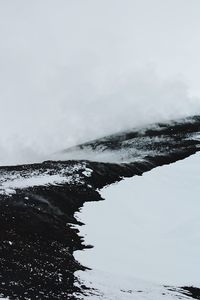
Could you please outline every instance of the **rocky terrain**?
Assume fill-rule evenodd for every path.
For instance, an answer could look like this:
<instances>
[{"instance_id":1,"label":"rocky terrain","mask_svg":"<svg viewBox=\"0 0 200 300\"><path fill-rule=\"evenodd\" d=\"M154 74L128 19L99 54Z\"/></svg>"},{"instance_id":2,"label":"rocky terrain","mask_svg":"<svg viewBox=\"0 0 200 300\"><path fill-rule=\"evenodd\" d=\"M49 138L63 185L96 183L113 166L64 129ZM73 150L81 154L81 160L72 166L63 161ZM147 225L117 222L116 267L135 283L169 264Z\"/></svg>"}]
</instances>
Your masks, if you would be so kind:
<instances>
[{"instance_id":1,"label":"rocky terrain","mask_svg":"<svg viewBox=\"0 0 200 300\"><path fill-rule=\"evenodd\" d=\"M98 191L105 186L121 180L126 177L131 177L135 175L140 175L158 166L172 163L192 155L200 150L200 116L195 116L190 118L159 124L154 124L144 128L130 130L126 132L119 133L80 145L63 151L57 155L58 159L36 164L18 166L0 167L0 262L0 295L14 299L78 299L89 288L77 283L77 279L74 273L78 270L83 270L86 268L75 260L73 254L75 250L80 250L91 245L86 246L75 225L80 223L74 215L86 201L97 201L102 199ZM200 299L199 289L194 287L185 287L180 291L190 297Z\"/></svg>"}]
</instances>

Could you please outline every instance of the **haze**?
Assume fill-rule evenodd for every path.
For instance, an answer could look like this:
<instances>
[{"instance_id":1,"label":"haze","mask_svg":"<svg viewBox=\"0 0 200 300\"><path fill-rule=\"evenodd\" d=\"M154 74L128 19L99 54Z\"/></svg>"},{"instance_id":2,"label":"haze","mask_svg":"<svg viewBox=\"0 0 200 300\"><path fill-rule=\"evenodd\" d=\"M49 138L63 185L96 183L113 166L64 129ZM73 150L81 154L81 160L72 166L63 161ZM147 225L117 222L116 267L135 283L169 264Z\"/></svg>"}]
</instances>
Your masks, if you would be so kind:
<instances>
[{"instance_id":1,"label":"haze","mask_svg":"<svg viewBox=\"0 0 200 300\"><path fill-rule=\"evenodd\" d=\"M200 25L200 2L196 0L99 0L40 0L28 1L0 0L0 124L1 128L0 143L0 165L15 164L41 161L47 159L50 154L72 145L116 131L149 123L199 113L200 109L199 65L200 41L199 29Z\"/></svg>"}]
</instances>

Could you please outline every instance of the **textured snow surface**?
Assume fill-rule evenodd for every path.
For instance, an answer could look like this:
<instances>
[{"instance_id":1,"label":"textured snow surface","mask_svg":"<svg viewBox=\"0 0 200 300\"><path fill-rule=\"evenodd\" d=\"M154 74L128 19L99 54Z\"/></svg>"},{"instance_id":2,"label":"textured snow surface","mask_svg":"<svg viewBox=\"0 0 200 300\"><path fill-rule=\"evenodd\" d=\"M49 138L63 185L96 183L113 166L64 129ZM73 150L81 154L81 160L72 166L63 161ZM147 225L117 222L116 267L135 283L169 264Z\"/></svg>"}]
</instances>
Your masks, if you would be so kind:
<instances>
[{"instance_id":1,"label":"textured snow surface","mask_svg":"<svg viewBox=\"0 0 200 300\"><path fill-rule=\"evenodd\" d=\"M85 295L81 295L81 299L96 300L100 299L105 300L134 300L166 300L187 299L191 299L191 298L181 293L181 289L174 289L170 287L162 286L151 282L140 280L133 278L129 278L118 276L108 272L103 272L98 270L96 271L78 272L82 282L86 282L88 287L94 290L91 292L86 292Z\"/></svg>"},{"instance_id":2,"label":"textured snow surface","mask_svg":"<svg viewBox=\"0 0 200 300\"><path fill-rule=\"evenodd\" d=\"M116 298L109 296L110 283L102 273L107 274L111 273L110 278L113 286L117 287L122 280L117 278L130 278L129 283L133 278L133 290L135 283L134 278L138 278L143 282L154 282L159 285L181 286L190 285L199 287L200 269L200 204L199 197L200 193L199 172L200 156L197 154L186 159L167 166L157 168L141 176L137 176L103 189L101 194L107 200L97 203L86 203L79 217L86 225L81 228L81 235L86 236L86 243L94 245L94 249L76 252L76 258L83 264L93 269L87 274L81 273L80 278L85 280L86 284L92 281L92 286L97 288L104 293L107 299L126 299L124 295L120 298L117 291L124 287L120 284L116 293ZM146 294L144 298L142 294L133 299L155 299L159 288L153 285L153 292ZM148 289L149 285L143 285ZM94 278L92 271L96 274ZM107 295L106 289L109 290Z\"/></svg>"},{"instance_id":3,"label":"textured snow surface","mask_svg":"<svg viewBox=\"0 0 200 300\"><path fill-rule=\"evenodd\" d=\"M68 183L73 179L70 177L66 178L59 175L42 175L40 176L35 176L27 178L14 178L7 181L1 183L0 190L0 194L9 194L16 193L16 189L23 189L28 187L39 186L49 185L52 184Z\"/></svg>"},{"instance_id":4,"label":"textured snow surface","mask_svg":"<svg viewBox=\"0 0 200 300\"><path fill-rule=\"evenodd\" d=\"M49 169L40 169L32 171L30 170L15 171L5 172L5 171L0 173L0 194L5 195L10 195L16 193L16 190L21 189L37 186L57 185L60 184L81 184L84 176L90 177L92 173L92 170L86 167L84 163L78 163L72 166L61 168L57 174L55 170ZM82 170L82 175L77 172Z\"/></svg>"}]
</instances>

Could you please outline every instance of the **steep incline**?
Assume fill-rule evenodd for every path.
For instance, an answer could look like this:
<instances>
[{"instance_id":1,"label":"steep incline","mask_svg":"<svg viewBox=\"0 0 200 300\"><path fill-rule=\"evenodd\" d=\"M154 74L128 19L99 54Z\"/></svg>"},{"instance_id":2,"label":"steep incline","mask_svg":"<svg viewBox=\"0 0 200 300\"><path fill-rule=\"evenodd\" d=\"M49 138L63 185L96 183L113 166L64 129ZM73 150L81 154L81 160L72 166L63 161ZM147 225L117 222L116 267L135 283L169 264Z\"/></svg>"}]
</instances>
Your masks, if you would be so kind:
<instances>
[{"instance_id":1,"label":"steep incline","mask_svg":"<svg viewBox=\"0 0 200 300\"><path fill-rule=\"evenodd\" d=\"M194 117L167 124L156 124L146 128L120 133L84 144L64 151L60 154L65 161L47 161L41 164L26 165L0 168L0 257L0 294L8 296L12 299L75 299L74 293L86 287L75 287L76 279L73 273L77 270L84 269L73 257L73 251L85 248L82 241L73 225L78 223L73 214L82 206L85 201L96 201L101 199L98 189L124 178L142 174L158 166L171 163L189 156L200 150L200 117ZM73 157L77 160L66 160L69 156Z\"/></svg>"}]
</instances>

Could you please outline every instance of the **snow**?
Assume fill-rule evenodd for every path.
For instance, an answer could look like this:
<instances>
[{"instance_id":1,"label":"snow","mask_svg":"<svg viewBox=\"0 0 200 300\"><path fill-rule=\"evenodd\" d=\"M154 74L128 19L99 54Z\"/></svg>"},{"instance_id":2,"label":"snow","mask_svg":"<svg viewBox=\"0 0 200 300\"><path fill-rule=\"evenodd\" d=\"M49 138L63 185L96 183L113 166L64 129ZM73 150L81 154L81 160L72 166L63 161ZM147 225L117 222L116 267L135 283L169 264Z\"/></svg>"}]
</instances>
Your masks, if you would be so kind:
<instances>
[{"instance_id":1,"label":"snow","mask_svg":"<svg viewBox=\"0 0 200 300\"><path fill-rule=\"evenodd\" d=\"M86 170L81 173L87 177L90 177L92 174L93 172L94 171L89 168L85 168L85 169Z\"/></svg>"},{"instance_id":2,"label":"snow","mask_svg":"<svg viewBox=\"0 0 200 300\"><path fill-rule=\"evenodd\" d=\"M103 279L101 273L110 274L112 284L123 281L117 278L132 278L132 290L135 285L135 278L141 282L152 282L160 286L164 285L181 286L188 285L199 286L200 271L199 267L200 263L199 253L200 249L200 205L199 196L200 192L199 179L199 170L200 157L198 153L184 160L170 165L157 168L141 176L131 178L103 189L101 194L107 200L97 203L86 203L81 213L76 214L86 225L80 228L81 234L86 237L86 244L94 244L94 249L76 252L76 259L94 270L77 274L88 285L91 277L93 282L93 287L102 288L98 281L102 282L109 289L110 283ZM153 298L149 296L145 299L156 299L155 294ZM105 299L121 299L109 297Z\"/></svg>"},{"instance_id":3,"label":"snow","mask_svg":"<svg viewBox=\"0 0 200 300\"><path fill-rule=\"evenodd\" d=\"M140 280L134 278L117 276L109 272L103 272L98 270L98 271L79 272L82 283L83 281L87 282L87 286L93 289L92 295L89 291L84 295L81 294L81 299L92 300L98 300L102 299L111 300L134 300L161 300L192 299L187 296L180 293L181 289L174 290L169 287L165 287L151 282Z\"/></svg>"},{"instance_id":4,"label":"snow","mask_svg":"<svg viewBox=\"0 0 200 300\"><path fill-rule=\"evenodd\" d=\"M40 176L35 176L28 178L24 178L9 180L2 183L1 182L0 189L0 194L11 194L16 193L16 189L22 189L30 187L39 186L43 186L53 184L59 184L67 182L70 182L71 178L71 177L66 178L59 175L44 175Z\"/></svg>"},{"instance_id":5,"label":"snow","mask_svg":"<svg viewBox=\"0 0 200 300\"><path fill-rule=\"evenodd\" d=\"M156 155L157 153L156 151L152 151L148 150L149 151L138 150L134 148L130 148L128 152L126 147L126 149L116 150L114 151L106 150L105 151L103 147L99 147L96 151L96 148L94 152L93 148L87 147L88 148L83 150L81 149L77 149L75 148L70 151L67 152L57 153L52 156L51 159L58 160L69 160L73 159L80 160L88 160L93 161L114 163L127 162L131 162L141 160L146 156L151 154L152 155Z\"/></svg>"},{"instance_id":6,"label":"snow","mask_svg":"<svg viewBox=\"0 0 200 300\"><path fill-rule=\"evenodd\" d=\"M10 195L15 194L17 189L23 189L36 186L43 186L63 184L81 184L85 182L83 182L84 176L90 177L92 173L92 170L86 167L85 163L78 163L73 166L67 166L57 171L50 169L39 169L34 171L30 171L29 169L17 172L5 172L5 171L0 174L0 195ZM77 174L79 170L83 170L81 175Z\"/></svg>"}]
</instances>

